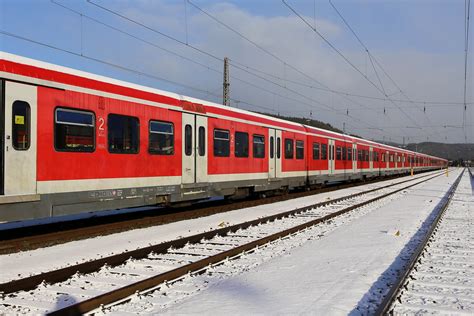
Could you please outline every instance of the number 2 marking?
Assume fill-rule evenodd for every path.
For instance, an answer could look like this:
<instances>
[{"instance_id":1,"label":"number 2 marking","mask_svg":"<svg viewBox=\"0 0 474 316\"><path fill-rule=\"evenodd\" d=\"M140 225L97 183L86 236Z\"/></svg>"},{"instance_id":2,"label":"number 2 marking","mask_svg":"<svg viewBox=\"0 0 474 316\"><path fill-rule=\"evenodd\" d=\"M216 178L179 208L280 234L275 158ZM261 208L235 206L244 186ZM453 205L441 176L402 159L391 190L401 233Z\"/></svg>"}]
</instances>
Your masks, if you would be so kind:
<instances>
[{"instance_id":1,"label":"number 2 marking","mask_svg":"<svg viewBox=\"0 0 474 316\"><path fill-rule=\"evenodd\" d=\"M105 121L103 117L100 117L99 120L99 130L104 130L104 127Z\"/></svg>"}]
</instances>

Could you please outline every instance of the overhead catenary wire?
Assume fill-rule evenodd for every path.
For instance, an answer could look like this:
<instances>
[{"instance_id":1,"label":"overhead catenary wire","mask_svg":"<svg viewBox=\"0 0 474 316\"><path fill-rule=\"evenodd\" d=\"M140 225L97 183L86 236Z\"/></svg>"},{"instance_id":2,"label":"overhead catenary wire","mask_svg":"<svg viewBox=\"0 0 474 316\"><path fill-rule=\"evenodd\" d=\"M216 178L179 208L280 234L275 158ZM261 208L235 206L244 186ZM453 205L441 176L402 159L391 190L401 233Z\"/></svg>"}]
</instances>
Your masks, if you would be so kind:
<instances>
[{"instance_id":1,"label":"overhead catenary wire","mask_svg":"<svg viewBox=\"0 0 474 316\"><path fill-rule=\"evenodd\" d=\"M313 77L302 71L288 62L277 55L273 53L245 35L222 21L190 0L187 0L191 5L214 21L240 37L250 43L257 48L278 61L283 64L284 70L285 71L287 67L293 70L307 78L317 83L321 86L329 89L329 87ZM286 75L284 75L283 82L286 82ZM341 95L343 98L348 99L347 96ZM350 102L358 103L353 101L349 99ZM283 86L286 87L286 85Z\"/></svg>"},{"instance_id":2,"label":"overhead catenary wire","mask_svg":"<svg viewBox=\"0 0 474 316\"><path fill-rule=\"evenodd\" d=\"M187 46L199 52L204 52L208 56L220 61L224 60L219 57L215 55L194 46L190 44L186 44L182 41L162 32L133 19L123 15L115 11L98 4L91 0L87 0L87 2L106 11L124 19L130 22L143 27L156 33L160 35L164 35L166 38L174 40L179 43ZM267 81L298 95L306 99L326 107L327 109L328 106L319 101L308 97L294 90L267 79ZM289 65L283 60L279 59L286 65L294 70L299 72L310 78L310 76ZM340 114L342 112L333 108L333 110ZM193 3L189 1L187 2L196 7L197 6ZM359 118L352 117L358 121L362 121ZM259 45L257 43L253 42L255 45ZM226 27L231 29L227 24ZM312 78L314 80L317 82L317 79ZM273 56L277 56L269 52ZM264 79L263 76L259 78ZM238 33L242 36L245 35ZM231 62L232 65L232 59Z\"/></svg>"},{"instance_id":3,"label":"overhead catenary wire","mask_svg":"<svg viewBox=\"0 0 474 316\"><path fill-rule=\"evenodd\" d=\"M216 97L220 97L221 96L203 88L199 88L185 84L172 80L138 70L119 65L108 61L83 54L79 53L53 45L35 40L27 37L1 30L0 29L0 34L45 47L82 58L105 65L128 72L155 80L168 83L173 85L182 87L191 90L204 94L212 95ZM240 99L231 98L232 101L237 102L248 105L252 107L259 108L270 111L276 113L274 109L259 105Z\"/></svg>"},{"instance_id":4,"label":"overhead catenary wire","mask_svg":"<svg viewBox=\"0 0 474 316\"><path fill-rule=\"evenodd\" d=\"M319 87L306 83L278 76L241 63L235 60L231 60L231 65L238 65L242 67L252 71L275 79L281 81L285 81L297 85L312 89L324 91L339 95L350 96L354 97L367 99L387 102L391 101L384 97L380 97L364 95L342 91L323 87ZM451 105L456 106L465 104L463 102L443 101L419 100L415 100L411 99L409 100L395 99L391 98L391 100L401 103L415 104L439 106L447 106ZM467 102L467 104L474 104L474 102ZM371 58L377 63L374 57ZM395 93L400 93L399 91Z\"/></svg>"},{"instance_id":5,"label":"overhead catenary wire","mask_svg":"<svg viewBox=\"0 0 474 316\"><path fill-rule=\"evenodd\" d=\"M392 104L396 105L396 103L387 96L385 92L381 89L356 66L338 49L327 39L315 28L299 13L291 6L284 0L281 0L283 4L299 18L315 33L332 49L357 72L364 78L374 87L388 99ZM401 108L398 109L411 121L418 126L418 123L409 115Z\"/></svg>"},{"instance_id":6,"label":"overhead catenary wire","mask_svg":"<svg viewBox=\"0 0 474 316\"><path fill-rule=\"evenodd\" d=\"M334 113L338 114L339 113L346 112L346 107L350 108L352 105L353 104L346 105L348 104L344 104L344 109L342 110L340 110L339 104L338 106L336 102L336 106L334 112ZM213 68L215 67L209 66L213 64L212 63L206 64L206 62L202 62L201 64L209 70L214 69L212 71L216 70ZM286 93L282 92L284 93L277 95L282 98L284 98L283 97L292 95L293 94ZM443 102L433 102L433 106L444 106L443 104L439 104ZM288 82L292 81L291 78L292 77L286 77L285 75L284 82ZM291 89L292 85L284 84L282 85L285 86L286 86ZM201 58L194 59L190 58L190 60L192 60L195 62L199 60ZM274 91L267 89L269 93L275 94L274 93ZM384 98L378 98L381 100L387 101L389 101ZM301 102L300 100L292 99L296 102ZM349 113L353 114L356 112L352 112L352 108ZM160 42L156 41L150 40L152 41L151 42L158 43ZM174 45L169 48L177 47L178 46ZM317 89L318 88L322 90L325 88L320 88L318 85ZM162 77L168 78L166 74ZM108 21L105 19L100 19L103 21ZM302 91L298 91L300 92L304 91L303 90L304 89L299 89ZM308 96L310 96L310 94L308 94L304 93ZM387 108L390 108L392 106L387 106ZM254 81L253 78L249 81ZM278 83L278 80L272 80L275 81ZM91 53L89 50L89 57ZM246 81L244 80L241 82L243 83ZM187 52L183 52L184 55ZM300 97L301 96L296 97L299 99ZM244 102L240 102L245 104L247 104ZM196 55L194 56L201 57L197 55ZM183 56L184 57L188 58L189 57ZM313 104L310 106L314 106L314 104ZM119 25L123 25L121 24L116 24ZM267 86L266 84L263 86ZM212 94L210 95L214 95L216 94ZM273 112L273 109L269 109L272 110ZM327 109L330 111L332 110ZM136 34L141 34L139 33L138 33ZM84 43L87 44L87 43L88 42ZM178 50L174 51L177 52L177 51ZM193 83L190 84L193 85ZM209 89L212 90L212 89L213 88ZM260 89L261 90L263 91L264 90ZM274 90L279 90L277 89L276 89ZM425 125L422 126L425 127Z\"/></svg>"},{"instance_id":7,"label":"overhead catenary wire","mask_svg":"<svg viewBox=\"0 0 474 316\"><path fill-rule=\"evenodd\" d=\"M368 48L364 43L341 13L333 3L332 0L328 0L330 4L346 26L354 36L362 47L366 52L381 86L384 94L389 99L386 93L374 64L374 60L380 68L384 73L390 80L402 95L409 101L412 101L393 79L388 73L385 69L375 58ZM427 115L425 117L429 124L433 124ZM402 111L401 107L392 100L394 105ZM433 131L441 137L438 131L433 128ZM422 112L426 114L426 108L423 108Z\"/></svg>"},{"instance_id":8,"label":"overhead catenary wire","mask_svg":"<svg viewBox=\"0 0 474 316\"><path fill-rule=\"evenodd\" d=\"M108 8L98 4L91 0L85 0L89 3L112 14L120 17L133 23L165 37L180 44L187 46L192 49L216 60L223 61L223 59L198 47L182 41L177 38L153 28ZM306 85L315 89L323 90L337 94L377 100L386 101L390 101L385 98L357 94L331 89L318 80L304 73L299 73L322 86L324 88ZM296 81L292 81L288 79L284 79L280 77L249 66L232 59L231 64L236 63L244 67L281 80L285 80L299 85L305 85L304 83L300 83ZM459 102L453 102L449 101L443 102L426 100L415 100L408 103L429 104L462 104ZM395 101L404 102L404 100L392 99ZM373 60L378 63L376 59ZM292 69L294 70L298 72L298 70ZM188 2L188 0L183 0Z\"/></svg>"},{"instance_id":9,"label":"overhead catenary wire","mask_svg":"<svg viewBox=\"0 0 474 316\"><path fill-rule=\"evenodd\" d=\"M291 6L284 0L282 0L282 3L286 6L312 30L330 47L344 60L357 72L363 77L377 90L382 93L383 93L383 91L355 65L338 49L328 40L314 27L300 14Z\"/></svg>"},{"instance_id":10,"label":"overhead catenary wire","mask_svg":"<svg viewBox=\"0 0 474 316\"><path fill-rule=\"evenodd\" d=\"M122 14L118 14L112 10L106 8L106 10L113 13L118 15L119 16L123 16ZM421 101L414 101L410 100L411 103L419 102ZM400 109L403 113L404 111L397 105L396 107ZM91 0L86 0L90 3L94 4ZM389 99L387 100L393 103L394 103L393 100ZM105 7L95 4L99 7L103 8ZM407 117L411 120L413 119L407 115ZM379 63L377 62L379 61L375 60L376 63ZM130 20L130 18L127 18L127 20ZM319 81L318 84L321 84ZM159 32L157 33L161 33L163 32ZM388 98L387 95L386 98ZM407 114L405 113L404 113L405 115ZM142 23L137 23L140 24ZM242 35L244 34L239 34ZM179 39L178 41L180 42ZM384 98L383 100L385 100ZM400 101L402 101L401 99ZM424 102L426 102L425 100ZM435 103L434 101L433 103ZM415 123L416 125L416 122Z\"/></svg>"},{"instance_id":11,"label":"overhead catenary wire","mask_svg":"<svg viewBox=\"0 0 474 316\"><path fill-rule=\"evenodd\" d=\"M78 15L83 16L97 23L120 33L131 37L135 39L159 49L200 66L217 73L222 74L222 71L216 69L187 57L168 49L164 48L149 41L127 32L105 23L71 8L54 0L49 0L54 4L59 6ZM282 98L305 105L311 109L315 107L314 105L282 94L277 93L255 84L234 76L231 76L231 78L249 86L253 87L261 91L276 95ZM343 116L343 112L329 106L317 100L308 97L298 92L281 85L273 81L260 77L271 83L287 90L321 106L332 111L337 114ZM356 117L351 117L355 120L363 124L370 124ZM249 105L251 103L245 102L239 102ZM246 72L243 68L242 70Z\"/></svg>"},{"instance_id":12,"label":"overhead catenary wire","mask_svg":"<svg viewBox=\"0 0 474 316\"><path fill-rule=\"evenodd\" d=\"M463 101L464 105L463 112L463 119L462 123L465 141L467 144L467 135L465 127L466 123L467 111L467 84L468 62L469 43L470 13L470 0L465 0L465 36L464 59L464 78Z\"/></svg>"}]
</instances>

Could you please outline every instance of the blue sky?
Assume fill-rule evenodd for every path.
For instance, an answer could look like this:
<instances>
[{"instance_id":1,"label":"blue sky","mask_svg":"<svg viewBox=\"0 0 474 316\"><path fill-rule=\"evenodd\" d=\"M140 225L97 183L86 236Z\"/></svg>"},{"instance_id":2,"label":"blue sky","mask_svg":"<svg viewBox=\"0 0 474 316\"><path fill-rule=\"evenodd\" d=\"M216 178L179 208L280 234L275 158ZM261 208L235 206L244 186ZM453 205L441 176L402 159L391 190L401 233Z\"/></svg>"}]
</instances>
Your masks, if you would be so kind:
<instances>
[{"instance_id":1,"label":"blue sky","mask_svg":"<svg viewBox=\"0 0 474 316\"><path fill-rule=\"evenodd\" d=\"M313 80L291 69L296 68L334 90L376 97L384 96L324 43L279 0L239 0L227 1L193 0L195 4L221 19L265 49L286 62L288 66L268 55L216 23L187 3L185 21L185 1L141 0L125 0L115 1L93 0L95 2L181 40L221 58L228 56L231 60L275 76L268 77L273 83L235 68L231 67L231 96L235 99L232 105L247 109L320 119L341 128L345 123L347 131L370 138L400 141L432 141L463 142L465 131L470 142L474 142L473 114L472 105L468 108L466 130L442 126L461 126L463 109L461 105L428 105L425 113L422 105L368 99L355 97L345 98L333 93L303 86L320 86ZM7 52L213 101L220 102L222 63L118 17L82 0L55 0L63 5L152 43L151 45L117 32L90 19L80 16L47 0L0 0L0 30L145 73L141 75L117 69L91 60L0 34L0 49ZM347 0L332 0L335 5L380 63L410 99L452 102L463 102L464 0L403 1ZM287 0L289 4L312 24L316 22L317 29L373 82L379 85L378 74L384 90L395 99L405 99L379 67L375 73L366 54L327 0ZM469 62L468 102L472 102L472 53ZM160 50L157 46L167 49L200 63L196 64ZM344 115L349 110L350 116Z\"/></svg>"}]
</instances>

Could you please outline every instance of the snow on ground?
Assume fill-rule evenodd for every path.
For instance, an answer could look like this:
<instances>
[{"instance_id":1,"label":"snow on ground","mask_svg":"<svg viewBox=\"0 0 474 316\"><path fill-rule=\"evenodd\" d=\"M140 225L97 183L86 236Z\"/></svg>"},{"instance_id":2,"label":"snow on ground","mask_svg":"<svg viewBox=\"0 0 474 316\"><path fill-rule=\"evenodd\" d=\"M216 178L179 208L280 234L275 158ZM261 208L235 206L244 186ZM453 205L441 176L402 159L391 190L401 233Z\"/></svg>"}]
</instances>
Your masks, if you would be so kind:
<instances>
[{"instance_id":1,"label":"snow on ground","mask_svg":"<svg viewBox=\"0 0 474 316\"><path fill-rule=\"evenodd\" d=\"M232 225L285 211L363 191L393 183L397 183L412 178L408 176L400 178L367 185L314 195L270 204L247 208L200 218L172 223L164 225L141 229L137 229L126 232L77 241L35 250L6 255L0 255L0 282L6 282L19 278L28 276L111 255L175 239L181 237L192 235L215 229L222 223ZM427 174L415 175L414 179Z\"/></svg>"},{"instance_id":2,"label":"snow on ground","mask_svg":"<svg viewBox=\"0 0 474 316\"><path fill-rule=\"evenodd\" d=\"M307 238L300 246L286 251L282 251L283 255L274 257L255 266L250 265L242 273L229 277L224 273L222 277L207 280L204 287L198 288L203 276L195 276L196 282L183 283L184 289L177 289L183 292L187 291L193 293L173 304L168 303L166 310L155 309L150 313L191 314L316 314L322 315L366 314L368 307L377 296L376 289L386 287L383 277L388 272L393 273L400 260L401 252L436 206L462 170L457 170L449 173L449 177L442 176L411 189L400 199L394 199L385 205L341 226L319 239ZM245 256L248 263L260 256L258 252Z\"/></svg>"},{"instance_id":3,"label":"snow on ground","mask_svg":"<svg viewBox=\"0 0 474 316\"><path fill-rule=\"evenodd\" d=\"M415 267L401 296L400 300L394 304L394 314L414 314L418 313L431 314L459 314L474 315L474 309L474 212L474 196L472 192L472 184L470 175L466 172L461 180L452 200L430 242L425 254Z\"/></svg>"}]
</instances>

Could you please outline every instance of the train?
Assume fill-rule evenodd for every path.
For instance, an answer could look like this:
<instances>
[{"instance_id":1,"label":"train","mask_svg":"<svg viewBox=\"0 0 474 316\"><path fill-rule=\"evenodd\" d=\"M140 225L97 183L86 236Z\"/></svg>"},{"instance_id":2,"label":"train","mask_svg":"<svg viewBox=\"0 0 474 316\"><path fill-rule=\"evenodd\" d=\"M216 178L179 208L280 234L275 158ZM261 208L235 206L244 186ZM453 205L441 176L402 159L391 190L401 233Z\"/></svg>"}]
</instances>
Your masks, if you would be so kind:
<instances>
[{"instance_id":1,"label":"train","mask_svg":"<svg viewBox=\"0 0 474 316\"><path fill-rule=\"evenodd\" d=\"M0 222L12 222L131 207L191 203L215 197L239 198L254 194L267 195L282 193L298 188L316 187L335 181L349 181L446 167L447 160L269 116L64 67L0 51L0 109L2 116L0 123L0 170Z\"/></svg>"}]
</instances>

